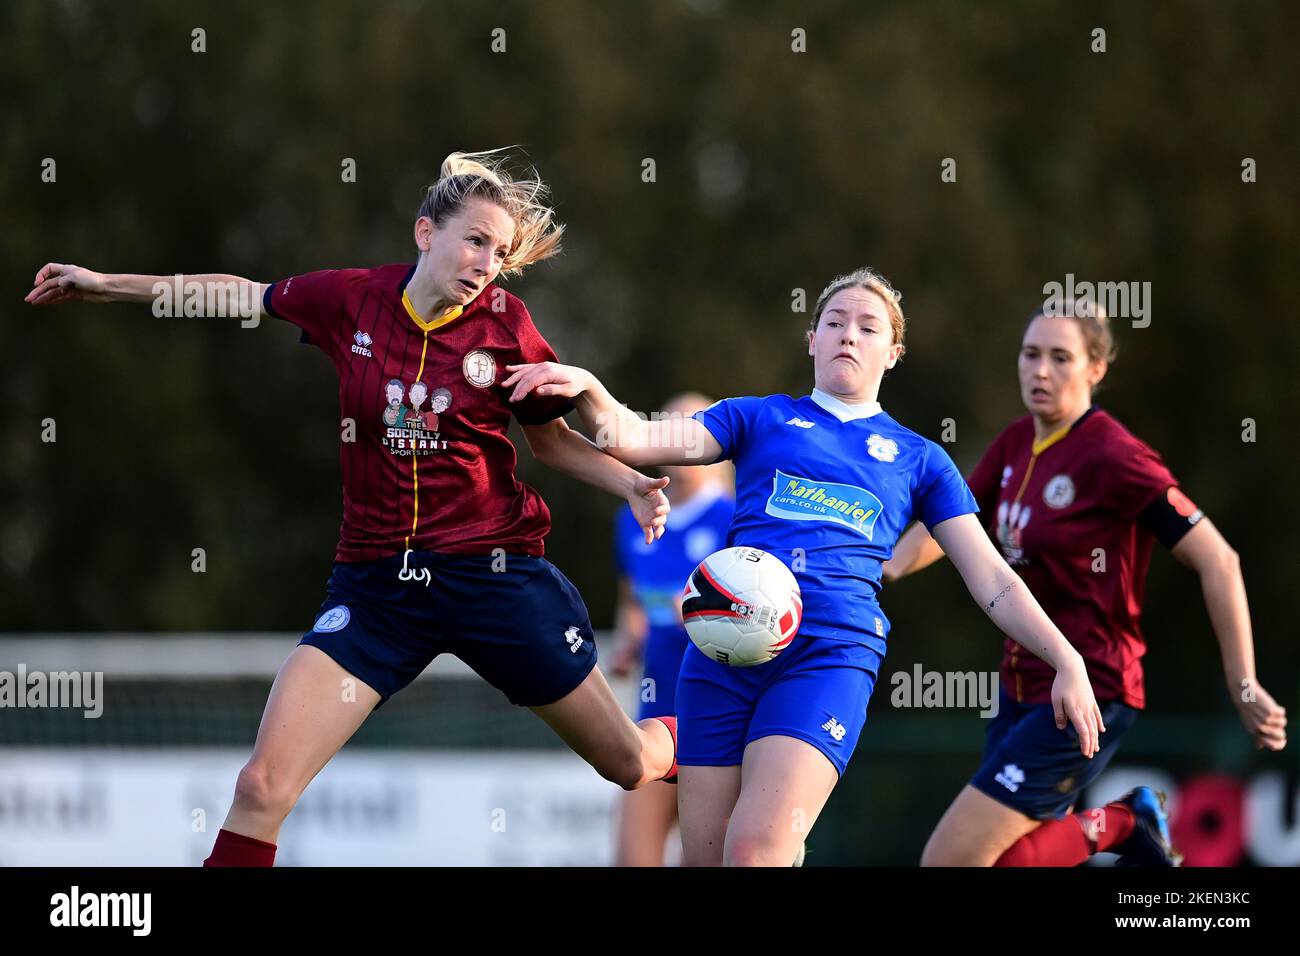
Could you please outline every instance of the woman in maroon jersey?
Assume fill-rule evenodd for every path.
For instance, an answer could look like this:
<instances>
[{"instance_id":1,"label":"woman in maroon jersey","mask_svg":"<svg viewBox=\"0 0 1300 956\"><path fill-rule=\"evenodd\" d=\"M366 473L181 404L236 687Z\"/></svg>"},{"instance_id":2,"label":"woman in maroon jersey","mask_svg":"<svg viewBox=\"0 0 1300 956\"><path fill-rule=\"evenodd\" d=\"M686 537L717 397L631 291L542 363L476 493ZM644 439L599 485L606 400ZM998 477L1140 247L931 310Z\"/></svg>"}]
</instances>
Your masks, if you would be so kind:
<instances>
[{"instance_id":1,"label":"woman in maroon jersey","mask_svg":"<svg viewBox=\"0 0 1300 956\"><path fill-rule=\"evenodd\" d=\"M1237 554L1183 492L1158 455L1091 400L1116 353L1105 311L1089 302L1054 302L1028 322L1019 355L1019 384L1028 415L1009 426L995 440L968 478L989 532L1051 618L1083 656L1107 726L1098 755L1084 762L1052 724L1048 690L1052 673L1007 640L1003 659L999 711L990 723L982 765L939 822L924 851L922 865L1070 866L1103 849L1120 854L1121 864L1167 866L1180 862L1169 843L1162 798L1143 786L1104 808L1072 813L1080 792L1104 769L1145 702L1141 658L1146 648L1139 622L1153 537L1199 575L1211 623L1219 642L1229 694L1257 747L1280 751L1285 745L1285 712L1257 682L1246 594ZM922 525L905 532L883 572L888 582L936 562L944 554Z\"/></svg>"},{"instance_id":2,"label":"woman in maroon jersey","mask_svg":"<svg viewBox=\"0 0 1300 956\"><path fill-rule=\"evenodd\" d=\"M608 456L564 424L568 401L542 398L510 404L501 384L507 364L555 359L521 301L492 283L558 252L561 233L538 178L512 179L490 153L449 155L421 205L414 227L417 264L312 272L267 285L228 275L187 276L184 288L204 291L211 315L239 315L238 302L252 302L301 328L304 340L324 350L338 373L341 415L355 423L355 439L340 442L345 510L334 567L315 625L282 666L270 693L251 759L239 773L232 807L206 865L272 865L279 829L306 786L376 708L417 676L441 652L456 654L516 704L530 707L602 775L628 790L675 775L674 718L628 719L596 666L594 638L585 606L573 585L541 556L550 513L535 491L515 478L516 452L506 433L512 414L520 423L533 454L547 465L627 500L649 543L662 533L668 508L664 478L651 479ZM52 263L41 268L26 301L39 305L73 301L158 302L171 277L99 274L76 266ZM417 405L435 394L436 433L403 419L405 394Z\"/></svg>"}]
</instances>

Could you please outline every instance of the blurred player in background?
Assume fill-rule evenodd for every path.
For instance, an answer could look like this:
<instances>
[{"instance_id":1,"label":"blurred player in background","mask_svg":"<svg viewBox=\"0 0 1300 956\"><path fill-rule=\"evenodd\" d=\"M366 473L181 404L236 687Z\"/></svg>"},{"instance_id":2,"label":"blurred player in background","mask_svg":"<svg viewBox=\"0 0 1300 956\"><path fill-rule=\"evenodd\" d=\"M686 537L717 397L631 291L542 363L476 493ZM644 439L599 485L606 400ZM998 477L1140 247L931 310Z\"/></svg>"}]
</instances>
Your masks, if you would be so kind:
<instances>
[{"instance_id":1,"label":"blurred player in background","mask_svg":"<svg viewBox=\"0 0 1300 956\"><path fill-rule=\"evenodd\" d=\"M1055 300L1029 320L1018 359L1020 393L1028 413L997 436L968 479L989 535L1085 661L1107 728L1098 757L1085 762L1053 728L1050 698L1052 671L1011 641L1005 641L999 710L989 724L982 764L942 818L924 849L922 865L1074 866L1100 850L1119 853L1121 865L1174 866L1180 861L1171 845L1161 796L1142 786L1105 807L1072 813L1081 791L1106 767L1145 701L1141 659L1147 647L1139 622L1153 540L1158 539L1179 561L1197 572L1213 630L1218 638L1229 695L1258 747L1278 751L1285 746L1286 713L1257 682L1250 619L1238 555L1182 490L1158 454L1091 401L1116 354L1108 317L1097 304ZM884 570L886 581L896 580L945 556L942 547L918 524L902 536Z\"/></svg>"},{"instance_id":2,"label":"blurred player in background","mask_svg":"<svg viewBox=\"0 0 1300 956\"><path fill-rule=\"evenodd\" d=\"M803 615L798 637L774 659L741 669L717 662L691 644L683 661L677 696L680 776L679 809L686 865L792 865L850 758L866 720L867 705L886 649L888 621L878 602L881 566L913 516L922 520L948 548L973 597L1001 628L1057 670L1052 692L1058 729L1072 722L1078 736L1067 738L1086 758L1095 752L1103 722L1080 658L984 535L970 491L943 448L896 422L877 402L881 379L903 353L904 319L896 290L879 274L866 269L833 280L818 298L805 338L816 385L808 397L773 396L724 399L685 423L645 421L619 404L589 371L548 362L510 367L511 402L531 395L573 397L585 424L602 437L601 447L629 465L703 465L730 458L736 466L737 510L726 545L754 547L774 554L791 568L802 591Z\"/></svg>"},{"instance_id":3,"label":"blurred player in background","mask_svg":"<svg viewBox=\"0 0 1300 956\"><path fill-rule=\"evenodd\" d=\"M604 777L629 790L674 774L675 722L671 717L631 722L596 666L594 637L585 605L571 582L542 556L551 514L538 494L513 475L518 456L506 432L513 413L534 455L544 464L625 499L648 543L661 533L668 509L666 478L650 479L604 454L562 421L570 403L552 397L510 404L500 381L506 363L555 358L522 302L493 283L557 252L563 228L545 203L546 186L534 176L514 180L492 154L451 154L426 194L414 226L417 263L305 273L267 286L227 274L183 277L208 297L204 314L239 315L247 302L301 328L304 340L326 352L338 374L341 420L354 422L356 439L340 441L344 515L334 566L316 622L282 666L271 689L251 758L238 775L233 804L205 866L272 866L280 827L309 783L377 707L416 678L439 653L453 653L519 706L528 706ZM27 301L38 306L73 301L156 302L173 277L104 274L52 262L39 270ZM436 423L418 414L432 387ZM319 480L316 475L276 476L274 482Z\"/></svg>"},{"instance_id":4,"label":"blurred player in background","mask_svg":"<svg viewBox=\"0 0 1300 956\"><path fill-rule=\"evenodd\" d=\"M630 508L621 509L615 525L615 553L619 576L617 628L621 640L609 666L614 676L627 677L644 660L643 674L639 687L639 719L676 715L675 694L679 671L689 640L680 616L684 584L699 562L724 546L734 509L731 469L726 465L693 468L670 466L661 469L671 482L667 490L672 506L662 538L648 544ZM615 861L621 866L658 866L664 863L666 843L677 817L677 787L658 781L622 795ZM667 402L661 420L688 419L711 404L711 400L697 393L685 393Z\"/></svg>"}]
</instances>

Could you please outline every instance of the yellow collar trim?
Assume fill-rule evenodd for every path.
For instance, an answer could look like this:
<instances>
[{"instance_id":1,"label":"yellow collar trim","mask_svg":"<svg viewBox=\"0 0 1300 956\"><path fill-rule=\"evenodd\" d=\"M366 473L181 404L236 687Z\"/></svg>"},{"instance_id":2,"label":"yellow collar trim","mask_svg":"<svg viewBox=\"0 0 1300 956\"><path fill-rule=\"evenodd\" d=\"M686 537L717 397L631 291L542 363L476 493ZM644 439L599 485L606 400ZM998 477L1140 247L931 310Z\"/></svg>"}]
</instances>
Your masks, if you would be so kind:
<instances>
[{"instance_id":1,"label":"yellow collar trim","mask_svg":"<svg viewBox=\"0 0 1300 956\"><path fill-rule=\"evenodd\" d=\"M427 332L436 329L449 323L463 314L463 306L455 306L445 312L439 317L431 321L423 319L414 307L405 289L402 293L402 303L411 319L422 329Z\"/></svg>"},{"instance_id":2,"label":"yellow collar trim","mask_svg":"<svg viewBox=\"0 0 1300 956\"><path fill-rule=\"evenodd\" d=\"M1040 455L1044 451L1064 438L1071 430L1074 423L1065 426L1043 439L1039 440L1037 439L1033 442L1031 451L1034 456Z\"/></svg>"}]
</instances>

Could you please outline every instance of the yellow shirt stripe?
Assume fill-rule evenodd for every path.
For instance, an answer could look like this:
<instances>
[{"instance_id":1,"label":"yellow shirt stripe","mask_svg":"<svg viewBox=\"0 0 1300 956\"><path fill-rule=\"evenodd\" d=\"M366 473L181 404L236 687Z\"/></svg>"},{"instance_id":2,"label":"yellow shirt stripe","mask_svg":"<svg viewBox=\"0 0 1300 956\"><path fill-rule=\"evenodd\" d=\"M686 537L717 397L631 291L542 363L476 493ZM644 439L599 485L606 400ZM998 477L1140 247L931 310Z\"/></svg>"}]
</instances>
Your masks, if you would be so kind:
<instances>
[{"instance_id":1,"label":"yellow shirt stripe","mask_svg":"<svg viewBox=\"0 0 1300 956\"><path fill-rule=\"evenodd\" d=\"M414 307L405 289L402 294L402 303L411 319L426 333L449 323L460 316L463 312L463 306L454 306L435 319L430 321L423 319Z\"/></svg>"},{"instance_id":2,"label":"yellow shirt stripe","mask_svg":"<svg viewBox=\"0 0 1300 956\"><path fill-rule=\"evenodd\" d=\"M410 538L415 534L418 523L418 455L413 451L412 456L414 505L413 510L413 520L410 534L406 537L405 546L406 550L410 550ZM428 339L428 333L432 329L426 329L419 368L417 372L416 381L421 381L427 353ZM408 303L408 309L410 309L409 302L403 292L403 301Z\"/></svg>"}]
</instances>

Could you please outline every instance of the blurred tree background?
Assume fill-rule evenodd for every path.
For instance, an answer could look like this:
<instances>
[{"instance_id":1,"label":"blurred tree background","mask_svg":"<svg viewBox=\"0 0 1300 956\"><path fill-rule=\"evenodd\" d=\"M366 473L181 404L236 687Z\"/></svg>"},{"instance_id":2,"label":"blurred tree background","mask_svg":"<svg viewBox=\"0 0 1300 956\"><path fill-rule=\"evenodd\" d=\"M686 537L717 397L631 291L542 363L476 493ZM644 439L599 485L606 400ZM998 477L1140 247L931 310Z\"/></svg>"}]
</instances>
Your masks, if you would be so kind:
<instances>
[{"instance_id":1,"label":"blurred tree background","mask_svg":"<svg viewBox=\"0 0 1300 956\"><path fill-rule=\"evenodd\" d=\"M871 263L904 291L909 355L885 381L881 401L901 421L937 441L946 417L957 423L951 454L967 470L998 431L1020 413L1014 359L1024 320L1051 280L1150 281L1151 326L1118 329L1122 354L1098 400L1157 450L1243 556L1264 683L1294 708L1298 659L1287 595L1300 591L1296 556L1284 539L1299 527L1294 475L1300 345L1295 299L1300 131L1297 8L1289 4L855 3L781 4L772 2L524 3L129 4L32 1L0 9L4 228L0 233L7 354L0 442L0 627L7 631L292 630L309 628L328 574L341 513L335 380L328 360L283 323L153 317L147 307L78 305L37 311L21 302L39 266L51 260L128 273L228 272L267 282L311 269L415 260L410 228L423 189L448 151L520 144L548 182L568 232L564 254L512 284L564 361L594 368L624 402L648 412L682 388L720 396L809 390L812 377L793 289L813 300L831 276ZM1174 711L1227 712L1218 660L1196 579L1157 548L1146 615L1152 705ZM1000 641L949 568L890 590L883 599L894 624L890 669L993 669ZM609 521L619 503L540 467L522 450L520 476L541 490L556 518L547 553L583 590L598 628L610 624L613 593ZM941 182L941 161L957 160L957 182ZM207 572L191 572L191 550L206 550ZM57 182L41 181L43 158L57 161ZM57 443L40 440L45 418L57 421ZM343 159L356 159L356 183L341 181ZM1244 158L1257 162L1258 182L1242 182ZM806 52L792 51L792 30L806 30ZM1106 52L1091 51L1096 27L1106 29ZM1242 441L1245 418L1257 422L1257 441ZM205 30L206 52L192 52L194 29ZM655 182L642 181L644 159L655 160Z\"/></svg>"}]
</instances>

